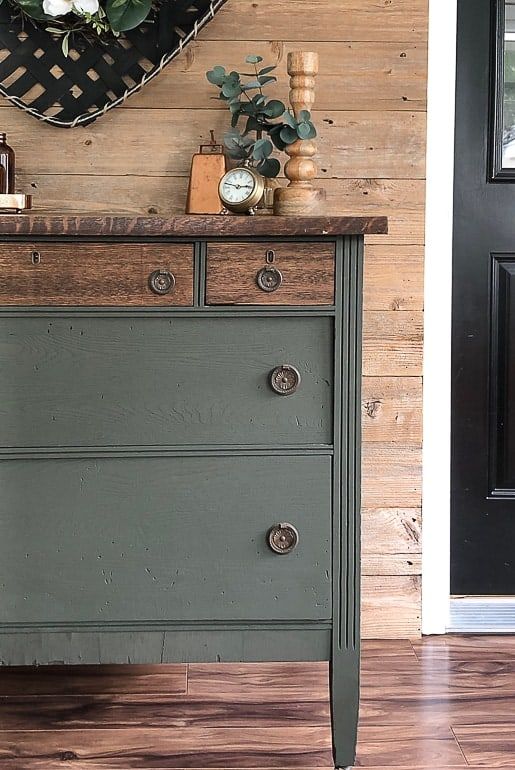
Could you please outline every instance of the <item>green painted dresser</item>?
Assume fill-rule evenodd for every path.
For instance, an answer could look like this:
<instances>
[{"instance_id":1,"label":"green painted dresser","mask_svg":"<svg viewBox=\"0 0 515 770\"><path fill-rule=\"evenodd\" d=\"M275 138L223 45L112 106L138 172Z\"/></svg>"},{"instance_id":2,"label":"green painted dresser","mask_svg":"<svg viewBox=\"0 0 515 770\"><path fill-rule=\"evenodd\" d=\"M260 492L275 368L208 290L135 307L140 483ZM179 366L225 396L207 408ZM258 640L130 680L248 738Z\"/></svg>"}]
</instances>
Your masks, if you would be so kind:
<instances>
[{"instance_id":1,"label":"green painted dresser","mask_svg":"<svg viewBox=\"0 0 515 770\"><path fill-rule=\"evenodd\" d=\"M364 233L386 233L385 218L182 217L161 218L0 216L0 592L0 661L5 665L24 664L201 661L330 661L335 764L353 764L359 691L359 601L360 391L362 262Z\"/></svg>"}]
</instances>

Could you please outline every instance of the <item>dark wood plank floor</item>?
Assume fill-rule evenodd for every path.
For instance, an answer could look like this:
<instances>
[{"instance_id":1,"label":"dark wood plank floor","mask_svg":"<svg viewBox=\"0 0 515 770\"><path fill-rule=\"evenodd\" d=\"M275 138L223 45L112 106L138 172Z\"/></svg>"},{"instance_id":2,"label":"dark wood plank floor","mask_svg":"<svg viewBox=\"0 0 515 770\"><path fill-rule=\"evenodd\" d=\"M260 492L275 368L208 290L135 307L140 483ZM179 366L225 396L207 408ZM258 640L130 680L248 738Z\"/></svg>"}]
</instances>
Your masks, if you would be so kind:
<instances>
[{"instance_id":1,"label":"dark wood plank floor","mask_svg":"<svg viewBox=\"0 0 515 770\"><path fill-rule=\"evenodd\" d=\"M328 768L332 767L327 668L326 664L199 665L6 668L0 669L0 770L131 770L164 770L168 768L287 769ZM361 714L357 767L377 770L426 768L446 770L469 767L515 769L515 637L468 637L446 636L415 641L365 641L363 652Z\"/></svg>"}]
</instances>

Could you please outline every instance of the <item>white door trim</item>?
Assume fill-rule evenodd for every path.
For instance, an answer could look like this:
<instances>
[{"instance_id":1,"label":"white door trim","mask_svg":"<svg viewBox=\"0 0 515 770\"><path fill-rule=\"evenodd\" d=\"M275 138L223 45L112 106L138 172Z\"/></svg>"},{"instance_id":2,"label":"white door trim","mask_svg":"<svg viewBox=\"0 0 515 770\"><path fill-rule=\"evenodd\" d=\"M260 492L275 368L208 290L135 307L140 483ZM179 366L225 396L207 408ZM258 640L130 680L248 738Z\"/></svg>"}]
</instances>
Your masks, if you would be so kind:
<instances>
[{"instance_id":1,"label":"white door trim","mask_svg":"<svg viewBox=\"0 0 515 770\"><path fill-rule=\"evenodd\" d=\"M456 60L456 22L457 0L429 0L428 116L427 143L426 223L424 310L423 474L422 561L422 633L427 634L445 633L448 626L450 583L450 503L451 357L451 312L454 151Z\"/></svg>"}]
</instances>

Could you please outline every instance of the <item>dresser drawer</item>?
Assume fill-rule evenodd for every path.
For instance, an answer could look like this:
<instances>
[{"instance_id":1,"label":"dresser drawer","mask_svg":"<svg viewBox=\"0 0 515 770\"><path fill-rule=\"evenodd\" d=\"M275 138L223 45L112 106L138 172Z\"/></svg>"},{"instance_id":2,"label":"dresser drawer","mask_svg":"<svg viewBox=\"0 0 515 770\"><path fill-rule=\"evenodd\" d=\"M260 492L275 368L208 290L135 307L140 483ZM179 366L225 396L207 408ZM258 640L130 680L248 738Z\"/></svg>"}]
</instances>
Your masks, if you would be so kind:
<instances>
[{"instance_id":1,"label":"dresser drawer","mask_svg":"<svg viewBox=\"0 0 515 770\"><path fill-rule=\"evenodd\" d=\"M271 446L332 443L333 319L328 317L247 318L135 317L60 317L56 315L11 317L0 315L0 442L3 447L130 446L157 446L207 444L254 444ZM271 371L285 363L295 366L302 379L292 395L280 395L271 388ZM283 383L279 374L275 384L281 389Z\"/></svg>"},{"instance_id":2,"label":"dresser drawer","mask_svg":"<svg viewBox=\"0 0 515 770\"><path fill-rule=\"evenodd\" d=\"M124 244L40 243L0 244L0 305L44 305L129 306L156 305L187 306L193 304L193 246L188 244L128 245Z\"/></svg>"},{"instance_id":3,"label":"dresser drawer","mask_svg":"<svg viewBox=\"0 0 515 770\"><path fill-rule=\"evenodd\" d=\"M285 305L333 305L334 299L335 248L333 243L270 243L242 243L208 244L207 258L206 302L212 305L228 304Z\"/></svg>"},{"instance_id":4,"label":"dresser drawer","mask_svg":"<svg viewBox=\"0 0 515 770\"><path fill-rule=\"evenodd\" d=\"M218 620L222 621L319 620L330 619L331 523L331 458L326 456L302 457L252 457L239 455L220 457L36 460L1 461L0 466L0 517L3 525L0 543L0 574L3 623L66 623ZM298 530L298 545L289 553L276 554L267 543L267 532L274 524L289 522Z\"/></svg>"}]
</instances>

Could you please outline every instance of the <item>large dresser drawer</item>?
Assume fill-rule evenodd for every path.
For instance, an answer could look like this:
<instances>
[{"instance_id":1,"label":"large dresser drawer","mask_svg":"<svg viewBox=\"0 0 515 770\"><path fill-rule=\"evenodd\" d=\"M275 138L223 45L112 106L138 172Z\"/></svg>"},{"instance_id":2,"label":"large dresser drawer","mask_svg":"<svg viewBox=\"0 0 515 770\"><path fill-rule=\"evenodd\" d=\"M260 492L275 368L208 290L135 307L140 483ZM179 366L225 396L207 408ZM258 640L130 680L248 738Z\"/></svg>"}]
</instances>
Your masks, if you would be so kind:
<instances>
[{"instance_id":1,"label":"large dresser drawer","mask_svg":"<svg viewBox=\"0 0 515 770\"><path fill-rule=\"evenodd\" d=\"M37 305L134 306L151 305L186 306L193 304L193 247L189 244L104 244L50 243L0 243L0 305Z\"/></svg>"},{"instance_id":2,"label":"large dresser drawer","mask_svg":"<svg viewBox=\"0 0 515 770\"><path fill-rule=\"evenodd\" d=\"M37 460L0 461L0 518L3 524L0 545L0 598L3 623L88 623L213 620L227 621L312 620L330 619L331 565L331 458L327 456L251 457L238 455L221 457ZM267 530L278 522L292 524L299 532L298 544L290 553L276 554L267 543Z\"/></svg>"},{"instance_id":3,"label":"large dresser drawer","mask_svg":"<svg viewBox=\"0 0 515 770\"><path fill-rule=\"evenodd\" d=\"M259 242L255 243L225 243L208 245L207 259L206 302L212 305L237 304L246 305L330 305L334 304L335 266L335 248L333 243L318 243Z\"/></svg>"},{"instance_id":4,"label":"large dresser drawer","mask_svg":"<svg viewBox=\"0 0 515 770\"><path fill-rule=\"evenodd\" d=\"M172 318L96 316L64 317L51 314L19 317L0 316L0 447L138 446L166 446L208 444L264 445L268 446L332 444L333 321L330 317L246 318L205 318L178 316ZM271 372L285 363L296 368L302 380L291 395L281 395L272 389ZM279 375L275 384L281 388L282 381Z\"/></svg>"}]
</instances>

